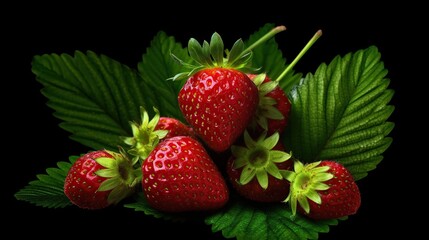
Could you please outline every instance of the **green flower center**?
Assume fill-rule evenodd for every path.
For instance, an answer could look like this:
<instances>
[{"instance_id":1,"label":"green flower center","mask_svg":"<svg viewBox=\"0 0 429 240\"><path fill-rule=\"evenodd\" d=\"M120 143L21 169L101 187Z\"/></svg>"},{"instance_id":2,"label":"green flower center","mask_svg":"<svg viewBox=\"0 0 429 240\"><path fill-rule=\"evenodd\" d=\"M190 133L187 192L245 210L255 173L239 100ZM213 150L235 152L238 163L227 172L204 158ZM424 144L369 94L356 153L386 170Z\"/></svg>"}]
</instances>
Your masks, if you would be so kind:
<instances>
[{"instance_id":1,"label":"green flower center","mask_svg":"<svg viewBox=\"0 0 429 240\"><path fill-rule=\"evenodd\" d=\"M122 163L122 164L120 163L118 167L118 172L120 176L123 180L127 180L129 176L129 172L131 168L125 165L128 163Z\"/></svg>"},{"instance_id":2,"label":"green flower center","mask_svg":"<svg viewBox=\"0 0 429 240\"><path fill-rule=\"evenodd\" d=\"M255 168L259 168L265 166L267 163L269 159L269 152L267 149L263 148L258 148L256 149L250 153L249 160L249 161Z\"/></svg>"},{"instance_id":3,"label":"green flower center","mask_svg":"<svg viewBox=\"0 0 429 240\"><path fill-rule=\"evenodd\" d=\"M293 183L293 188L297 191L302 192L306 191L307 188L308 190L308 185L310 184L311 180L311 178L309 174L300 173Z\"/></svg>"}]
</instances>

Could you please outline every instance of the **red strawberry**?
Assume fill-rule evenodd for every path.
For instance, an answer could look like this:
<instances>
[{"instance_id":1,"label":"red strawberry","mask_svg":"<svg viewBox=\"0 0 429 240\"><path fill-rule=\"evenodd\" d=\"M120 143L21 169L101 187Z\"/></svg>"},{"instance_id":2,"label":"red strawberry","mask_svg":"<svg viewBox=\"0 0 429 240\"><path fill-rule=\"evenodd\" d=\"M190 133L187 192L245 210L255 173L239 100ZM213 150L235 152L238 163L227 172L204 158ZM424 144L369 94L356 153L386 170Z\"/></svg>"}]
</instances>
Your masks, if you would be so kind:
<instances>
[{"instance_id":1,"label":"red strawberry","mask_svg":"<svg viewBox=\"0 0 429 240\"><path fill-rule=\"evenodd\" d=\"M291 186L290 193L285 201L289 201L294 215L297 211L313 219L333 219L355 214L358 210L361 204L361 198L359 189L351 174L348 169L338 162L330 160L325 160L304 165L296 160L294 166L295 172L285 172L284 177L291 181ZM299 204L297 207L297 201Z\"/></svg>"},{"instance_id":2,"label":"red strawberry","mask_svg":"<svg viewBox=\"0 0 429 240\"><path fill-rule=\"evenodd\" d=\"M138 159L142 160L146 159L149 154L157 145L162 139L170 138L171 137L184 135L194 137L196 137L192 128L186 125L177 119L169 117L160 117L159 111L154 107L155 115L152 119L150 119L147 111L141 106L141 123L131 122L131 126L133 134L133 137L123 137L122 139L126 144L131 146L128 152L132 155L137 157Z\"/></svg>"},{"instance_id":3,"label":"red strawberry","mask_svg":"<svg viewBox=\"0 0 429 240\"><path fill-rule=\"evenodd\" d=\"M266 134L262 134L256 141L252 140L246 130L244 136L245 146L241 146L233 145L231 150L233 154L229 159L227 163L227 174L231 183L240 195L248 199L260 202L280 202L288 196L290 185L288 181L282 177L280 170L291 170L294 162L290 160L291 155L283 151L284 147L279 141L279 133L275 133L266 139Z\"/></svg>"},{"instance_id":4,"label":"red strawberry","mask_svg":"<svg viewBox=\"0 0 429 240\"><path fill-rule=\"evenodd\" d=\"M73 204L81 208L90 209L99 209L104 208L112 204L116 204L129 195L135 190L133 186L137 183L132 164L124 155L105 150L100 150L87 153L78 158L71 167L65 179L64 188L64 193Z\"/></svg>"},{"instance_id":5,"label":"red strawberry","mask_svg":"<svg viewBox=\"0 0 429 240\"><path fill-rule=\"evenodd\" d=\"M204 142L207 146L216 152L221 152L225 151L241 136L253 117L257 108L259 101L259 96L257 87L244 72L248 69L252 55L251 49L270 38L279 32L285 30L285 26L281 26L275 28L263 37L255 44L244 50L244 42L240 38L227 53L227 57L224 57L224 44L219 34L213 33L210 44L205 40L202 46L195 39L191 38L188 45L189 54L197 65L186 64L186 66L192 68L189 72L178 74L171 79L175 80L185 77L189 78L180 91L178 97L179 106L186 120L193 128L196 133ZM180 59L179 62L184 63Z\"/></svg>"},{"instance_id":6,"label":"red strawberry","mask_svg":"<svg viewBox=\"0 0 429 240\"><path fill-rule=\"evenodd\" d=\"M168 132L164 139L169 138L176 136L188 136L195 137L195 135L193 129L189 126L183 123L179 120L175 118L169 117L160 117L160 118L155 128L155 130L167 130Z\"/></svg>"},{"instance_id":7,"label":"red strawberry","mask_svg":"<svg viewBox=\"0 0 429 240\"><path fill-rule=\"evenodd\" d=\"M282 133L286 127L289 114L291 108L291 104L288 98L283 90L279 86L277 81L273 81L265 74L261 74L257 75L253 74L248 74L249 78L254 81L259 91L259 103L258 108L254 117L251 125L253 132L259 135L262 131L267 131L267 135L271 135L275 132Z\"/></svg>"},{"instance_id":8,"label":"red strawberry","mask_svg":"<svg viewBox=\"0 0 429 240\"><path fill-rule=\"evenodd\" d=\"M205 143L213 150L219 152L227 150L244 131L255 113L258 102L258 91L254 83L242 72L232 69L216 67L202 70L198 72L189 78L179 93L178 99L180 108L188 122L192 125L194 130Z\"/></svg>"},{"instance_id":9,"label":"red strawberry","mask_svg":"<svg viewBox=\"0 0 429 240\"><path fill-rule=\"evenodd\" d=\"M172 212L179 212L213 210L218 209L225 205L229 199L229 191L222 175L206 151L202 144L192 137L186 136L176 136L165 140L159 143L142 164L142 175L143 173L142 186L148 202L153 208L161 211Z\"/></svg>"}]
</instances>

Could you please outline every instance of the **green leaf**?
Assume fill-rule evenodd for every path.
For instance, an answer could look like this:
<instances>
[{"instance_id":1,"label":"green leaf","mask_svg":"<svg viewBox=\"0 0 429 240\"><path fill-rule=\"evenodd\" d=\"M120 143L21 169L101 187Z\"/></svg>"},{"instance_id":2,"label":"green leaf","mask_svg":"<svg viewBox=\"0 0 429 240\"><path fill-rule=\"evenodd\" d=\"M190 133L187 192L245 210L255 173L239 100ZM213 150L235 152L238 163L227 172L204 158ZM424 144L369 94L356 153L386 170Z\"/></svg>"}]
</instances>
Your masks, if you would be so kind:
<instances>
[{"instance_id":1,"label":"green leaf","mask_svg":"<svg viewBox=\"0 0 429 240\"><path fill-rule=\"evenodd\" d=\"M326 159L334 159L345 165L352 173L356 181L366 176L369 170L373 170L382 159L382 153L390 146L392 139L388 136L395 124L387 121L394 109L393 105L388 105L395 91L387 88L390 82L386 77L387 71L384 67L380 54L374 45L364 50L360 50L355 53L350 53L342 57L337 56L329 65L323 64L318 68L315 74L308 74L299 85L289 93L292 106L288 127L284 135L284 142L291 150L296 158L306 162L311 162Z\"/></svg>"},{"instance_id":2,"label":"green leaf","mask_svg":"<svg viewBox=\"0 0 429 240\"><path fill-rule=\"evenodd\" d=\"M241 198L232 198L226 208L209 216L205 219L205 223L211 226L213 232L221 231L225 238L231 238L251 240L274 239L317 239L319 234L329 232L329 225L338 225L338 220L331 220L315 221L304 217L298 216L293 220L291 220L292 213L287 205L281 203L277 204L257 204L246 201Z\"/></svg>"},{"instance_id":3,"label":"green leaf","mask_svg":"<svg viewBox=\"0 0 429 240\"><path fill-rule=\"evenodd\" d=\"M64 182L67 174L73 163L77 160L78 156L69 156L69 162L57 162L57 168L50 168L46 169L47 174L40 174L36 176L38 180L31 181L29 184L20 190L14 195L17 200L26 201L38 206L49 208L61 208L72 205L68 198L64 193Z\"/></svg>"},{"instance_id":4,"label":"green leaf","mask_svg":"<svg viewBox=\"0 0 429 240\"><path fill-rule=\"evenodd\" d=\"M86 54L76 50L74 57L67 54L47 54L40 56L35 56L32 63L32 69L38 80L44 87L41 92L49 99L48 105L55 110L54 115L63 121L59 126L72 133L71 138L94 149L104 148L114 150L123 143L118 136L131 135L131 129L129 125L129 120L139 120L139 106L153 105L157 103L146 97L147 92L154 92L153 88L148 87L133 70L103 55L97 55L89 50Z\"/></svg>"},{"instance_id":5,"label":"green leaf","mask_svg":"<svg viewBox=\"0 0 429 240\"><path fill-rule=\"evenodd\" d=\"M253 68L260 68L260 73L267 73L271 80L275 80L285 70L288 65L283 57L282 51L279 48L275 38L268 39L269 40L252 50L253 54L252 63ZM302 77L302 73L296 73L296 75L293 70L286 74L279 82L279 86L286 92L289 92L292 88L294 86L299 83L299 82ZM245 43L246 47L251 45L275 27L275 25L271 23L267 23L258 30L254 34L250 35L249 39Z\"/></svg>"},{"instance_id":6,"label":"green leaf","mask_svg":"<svg viewBox=\"0 0 429 240\"><path fill-rule=\"evenodd\" d=\"M176 42L174 38L167 36L165 32L160 31L151 42L151 46L147 50L147 52L142 56L142 60L138 65L138 70L143 79L144 82L151 91L145 92L145 98L151 107L146 109L151 112L153 106L157 107L162 116L170 116L184 121L183 116L178 106L177 97L180 90L184 83L184 81L167 81L167 79L172 77L181 72L185 72L186 70L184 66L176 62L170 55L171 52L178 58L185 62L191 62L191 59L188 54L186 48L182 48L181 44Z\"/></svg>"}]
</instances>

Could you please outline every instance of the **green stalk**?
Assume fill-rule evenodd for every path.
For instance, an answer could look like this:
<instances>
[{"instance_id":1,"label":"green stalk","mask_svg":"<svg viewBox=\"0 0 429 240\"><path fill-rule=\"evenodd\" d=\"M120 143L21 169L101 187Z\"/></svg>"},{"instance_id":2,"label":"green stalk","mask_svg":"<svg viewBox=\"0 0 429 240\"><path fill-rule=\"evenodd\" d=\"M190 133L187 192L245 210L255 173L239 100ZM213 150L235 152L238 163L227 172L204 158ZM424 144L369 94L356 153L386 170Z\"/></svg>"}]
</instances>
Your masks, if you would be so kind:
<instances>
[{"instance_id":1,"label":"green stalk","mask_svg":"<svg viewBox=\"0 0 429 240\"><path fill-rule=\"evenodd\" d=\"M281 73L275 81L280 81L296 64L309 49L317 40L321 35L322 37L322 30L318 30L310 40L300 52L297 56L292 62L292 63L288 65L286 69Z\"/></svg>"},{"instance_id":2,"label":"green stalk","mask_svg":"<svg viewBox=\"0 0 429 240\"><path fill-rule=\"evenodd\" d=\"M255 42L244 50L240 56L241 56L251 51L256 47L262 43L268 40L274 36L278 33L283 31L286 30L286 27L282 25L276 27L271 30L270 31Z\"/></svg>"}]
</instances>

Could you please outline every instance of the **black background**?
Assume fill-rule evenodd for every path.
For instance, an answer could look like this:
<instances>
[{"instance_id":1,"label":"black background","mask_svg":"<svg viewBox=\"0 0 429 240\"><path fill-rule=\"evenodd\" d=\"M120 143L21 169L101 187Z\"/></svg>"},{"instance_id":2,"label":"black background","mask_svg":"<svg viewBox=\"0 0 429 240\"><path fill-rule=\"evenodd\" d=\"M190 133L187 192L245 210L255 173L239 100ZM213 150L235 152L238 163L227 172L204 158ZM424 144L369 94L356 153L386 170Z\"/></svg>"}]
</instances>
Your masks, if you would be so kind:
<instances>
[{"instance_id":1,"label":"black background","mask_svg":"<svg viewBox=\"0 0 429 240\"><path fill-rule=\"evenodd\" d=\"M54 230L63 231L64 236L79 236L81 231L90 231L84 235L90 237L98 236L93 231L97 231L100 237L110 236L113 232L129 236L146 232L154 233L161 238L173 236L178 238L199 239L222 239L221 233L211 233L210 227L201 222L173 223L157 219L119 206L99 211L86 211L71 207L63 209L46 209L15 200L13 194L22 188L38 174L73 155L88 151L86 147L69 139L69 134L57 125L61 122L53 116L53 110L46 106L47 99L39 92L42 88L31 71L31 60L34 55L49 53L72 53L76 50L84 51L89 50L106 55L133 68L137 66L155 34L161 30L185 45L191 36L199 40L208 40L214 31L220 33L228 49L240 37L245 38L267 22L286 26L287 30L277 35L276 39L286 59L290 62L318 29L322 29L323 35L296 66L295 70L303 73L314 72L322 62L330 62L334 57L376 45L379 50L391 81L390 87L396 91L391 103L395 106L395 111L389 120L396 124L391 136L394 140L378 167L358 183L362 193L362 206L357 214L331 228L329 233L320 235L320 239L363 239L369 237L389 237L405 231L409 234L417 234L416 222L409 224L407 208L413 208L407 200L412 196L404 197L406 189L402 188L405 171L400 175L405 157L404 147L406 143L405 130L407 91L412 80L409 74L415 68L410 68L418 38L417 25L421 23L420 19L405 17L409 12L407 8L400 6L392 11L382 8L377 9L372 6L357 6L309 12L306 8L285 8L272 5L268 8L234 9L201 6L201 11L168 11L160 7L128 6L109 9L69 6L42 9L37 7L24 14L17 8L10 9L17 13L2 20L6 30L3 46L3 72L9 73L4 81L2 120L6 123L4 128L6 145L4 159L7 164L6 177L3 182L7 194L1 197L7 200L6 213L8 229L19 228L11 232L16 236L55 237Z\"/></svg>"}]
</instances>

